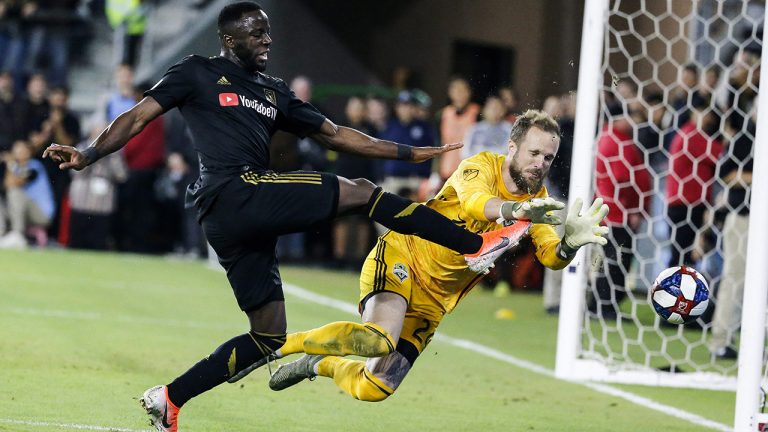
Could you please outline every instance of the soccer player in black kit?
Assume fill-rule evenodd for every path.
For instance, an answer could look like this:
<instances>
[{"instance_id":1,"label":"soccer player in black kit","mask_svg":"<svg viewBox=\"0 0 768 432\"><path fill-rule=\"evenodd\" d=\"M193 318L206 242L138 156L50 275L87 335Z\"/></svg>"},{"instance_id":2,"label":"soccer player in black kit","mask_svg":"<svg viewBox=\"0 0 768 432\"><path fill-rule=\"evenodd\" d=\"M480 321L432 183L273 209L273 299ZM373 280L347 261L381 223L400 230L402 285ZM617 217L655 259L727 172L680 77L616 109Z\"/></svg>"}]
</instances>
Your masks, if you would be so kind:
<instances>
[{"instance_id":1,"label":"soccer player in black kit","mask_svg":"<svg viewBox=\"0 0 768 432\"><path fill-rule=\"evenodd\" d=\"M277 236L308 229L346 212L364 212L373 220L397 232L413 234L464 254L471 269L484 272L501 253L519 240L520 234L507 228L478 235L463 229L429 208L385 192L365 179L350 180L326 173L312 172L275 173L268 171L270 137L279 129L301 136L309 136L330 149L375 158L402 159L418 163L460 147L461 143L429 148L418 148L375 139L350 128L338 127L309 104L298 99L282 80L263 74L272 42L268 16L255 2L238 2L222 8L217 23L222 52L216 57L188 56L172 67L136 106L122 114L83 152L53 143L43 154L60 162L60 169L82 169L108 154L120 149L151 120L177 106L193 132L201 169L200 178L187 189L187 204L196 206L205 235L224 267L238 303L249 319L251 330L224 343L173 382L147 390L140 400L158 431L178 431L178 410L190 399L226 381L235 382L285 342L286 324L284 301L275 249ZM363 337L379 328L361 325L354 330Z\"/></svg>"}]
</instances>

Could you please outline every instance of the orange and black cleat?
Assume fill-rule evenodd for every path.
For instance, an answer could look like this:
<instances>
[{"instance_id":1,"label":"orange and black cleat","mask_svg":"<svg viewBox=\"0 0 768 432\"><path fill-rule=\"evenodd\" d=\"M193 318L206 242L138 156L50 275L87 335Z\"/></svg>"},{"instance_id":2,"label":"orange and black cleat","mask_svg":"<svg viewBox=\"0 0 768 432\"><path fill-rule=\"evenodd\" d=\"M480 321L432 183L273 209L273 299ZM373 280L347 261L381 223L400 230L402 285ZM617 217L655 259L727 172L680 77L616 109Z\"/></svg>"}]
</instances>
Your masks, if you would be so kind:
<instances>
[{"instance_id":1,"label":"orange and black cleat","mask_svg":"<svg viewBox=\"0 0 768 432\"><path fill-rule=\"evenodd\" d=\"M530 221L518 221L511 225L497 230L481 234L483 238L483 243L479 251L473 254L464 255L465 259L470 270L480 273L486 273L493 266L495 261L506 251L515 246L527 235L530 227L532 225Z\"/></svg>"},{"instance_id":2,"label":"orange and black cleat","mask_svg":"<svg viewBox=\"0 0 768 432\"><path fill-rule=\"evenodd\" d=\"M146 390L140 400L142 406L150 417L150 423L160 432L178 432L178 418L179 408L175 406L168 397L167 386L161 385Z\"/></svg>"}]
</instances>

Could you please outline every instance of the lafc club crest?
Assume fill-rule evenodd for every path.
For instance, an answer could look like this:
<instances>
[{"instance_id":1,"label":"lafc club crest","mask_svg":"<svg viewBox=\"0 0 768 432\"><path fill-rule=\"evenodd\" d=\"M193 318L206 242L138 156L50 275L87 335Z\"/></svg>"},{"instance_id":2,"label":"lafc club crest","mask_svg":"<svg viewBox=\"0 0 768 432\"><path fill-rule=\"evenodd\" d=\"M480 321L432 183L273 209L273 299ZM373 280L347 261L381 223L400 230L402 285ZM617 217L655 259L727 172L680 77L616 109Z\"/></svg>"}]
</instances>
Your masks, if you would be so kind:
<instances>
[{"instance_id":1,"label":"lafc club crest","mask_svg":"<svg viewBox=\"0 0 768 432\"><path fill-rule=\"evenodd\" d=\"M276 95L274 91L270 89L264 89L265 96L267 100L268 101L272 104L276 106L277 106L277 100Z\"/></svg>"},{"instance_id":2,"label":"lafc club crest","mask_svg":"<svg viewBox=\"0 0 768 432\"><path fill-rule=\"evenodd\" d=\"M404 264L399 263L395 263L393 267L393 274L399 279L401 283L406 279L409 277L408 271Z\"/></svg>"}]
</instances>

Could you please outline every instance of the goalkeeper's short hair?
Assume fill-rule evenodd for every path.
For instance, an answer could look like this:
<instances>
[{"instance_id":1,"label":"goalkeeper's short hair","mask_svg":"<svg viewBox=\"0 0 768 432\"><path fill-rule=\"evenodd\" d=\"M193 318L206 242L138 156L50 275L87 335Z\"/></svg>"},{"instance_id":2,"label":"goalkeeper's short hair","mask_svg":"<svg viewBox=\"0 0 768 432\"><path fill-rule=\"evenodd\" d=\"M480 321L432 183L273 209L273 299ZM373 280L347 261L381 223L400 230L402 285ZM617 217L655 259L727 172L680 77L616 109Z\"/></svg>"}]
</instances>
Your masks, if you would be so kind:
<instances>
[{"instance_id":1,"label":"goalkeeper's short hair","mask_svg":"<svg viewBox=\"0 0 768 432\"><path fill-rule=\"evenodd\" d=\"M522 142L530 129L536 127L542 130L556 135L559 137L561 134L560 127L553 117L543 111L535 110L528 110L521 116L519 116L513 125L510 136L510 139L516 143Z\"/></svg>"}]
</instances>

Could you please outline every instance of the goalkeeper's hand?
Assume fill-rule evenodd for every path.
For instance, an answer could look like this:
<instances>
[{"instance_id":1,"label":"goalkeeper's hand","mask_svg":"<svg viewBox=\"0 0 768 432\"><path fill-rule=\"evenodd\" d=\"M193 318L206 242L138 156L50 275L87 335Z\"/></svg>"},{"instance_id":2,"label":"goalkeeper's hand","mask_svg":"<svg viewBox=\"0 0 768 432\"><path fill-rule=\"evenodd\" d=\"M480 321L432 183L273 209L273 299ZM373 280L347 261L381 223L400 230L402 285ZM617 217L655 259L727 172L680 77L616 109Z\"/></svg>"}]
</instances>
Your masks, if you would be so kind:
<instances>
[{"instance_id":1,"label":"goalkeeper's hand","mask_svg":"<svg viewBox=\"0 0 768 432\"><path fill-rule=\"evenodd\" d=\"M561 243L561 250L568 256L572 256L580 247L590 243L602 245L607 244L607 240L604 236L609 232L609 228L604 226L599 225L608 213L609 209L608 205L603 203L602 198L597 198L587 210L582 214L583 199L577 198L569 211L566 218L565 227L565 233Z\"/></svg>"},{"instance_id":2,"label":"goalkeeper's hand","mask_svg":"<svg viewBox=\"0 0 768 432\"><path fill-rule=\"evenodd\" d=\"M530 200L521 202L509 201L502 203L500 210L500 219L507 220L525 220L537 224L541 224L558 225L562 223L561 218L548 212L565 208L565 204L550 197L545 198L534 198Z\"/></svg>"}]
</instances>

